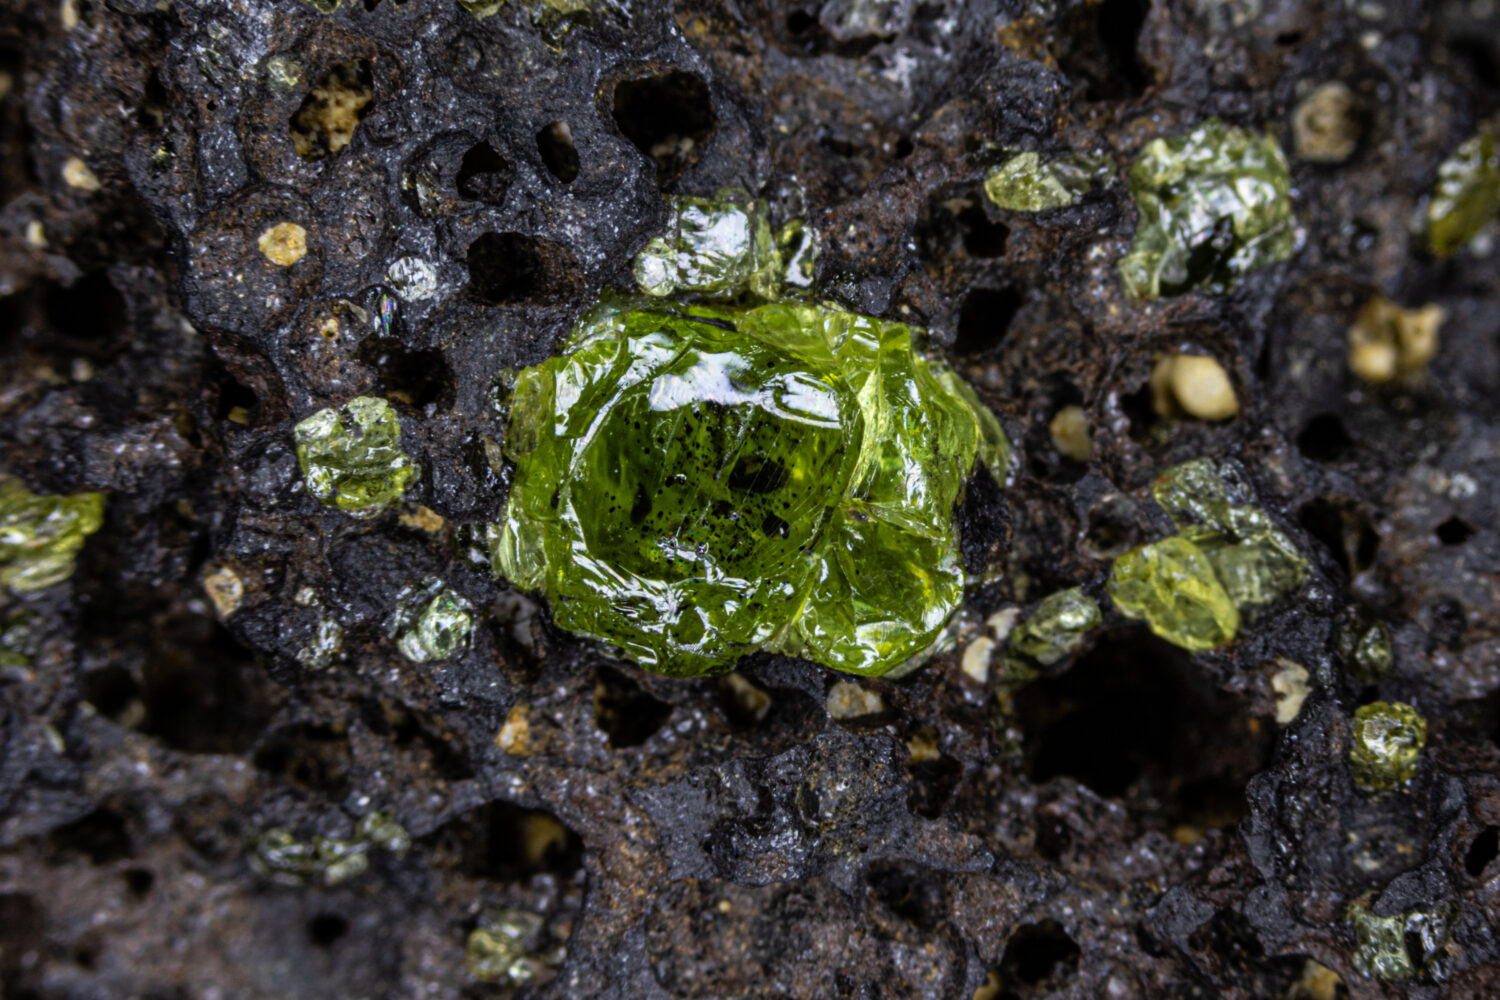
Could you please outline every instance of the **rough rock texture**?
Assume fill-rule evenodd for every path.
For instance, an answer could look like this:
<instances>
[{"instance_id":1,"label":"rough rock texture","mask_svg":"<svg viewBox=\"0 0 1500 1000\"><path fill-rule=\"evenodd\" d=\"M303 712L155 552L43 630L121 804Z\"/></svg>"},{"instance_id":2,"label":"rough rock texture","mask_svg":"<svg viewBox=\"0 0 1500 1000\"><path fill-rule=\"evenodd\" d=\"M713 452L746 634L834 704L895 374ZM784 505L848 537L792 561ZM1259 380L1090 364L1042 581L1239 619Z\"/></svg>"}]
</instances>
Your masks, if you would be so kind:
<instances>
[{"instance_id":1,"label":"rough rock texture","mask_svg":"<svg viewBox=\"0 0 1500 1000\"><path fill-rule=\"evenodd\" d=\"M1 601L28 637L0 674L0 993L9 998L912 997L1500 997L1500 510L1500 258L1491 235L1439 262L1411 226L1443 160L1500 106L1500 27L1492 4L1275 0L681 2L598 0L586 16L514 0L483 21L451 0L238 0L6 0L0 7L0 451L5 469L39 493L105 492L106 516L68 583ZM666 225L664 192L709 195L728 185L767 197L776 223L803 214L822 239L821 284L849 308L931 327L936 349L968 375L1021 446L1015 482L976 481L960 508L971 586L961 646L901 682L868 681L859 714L827 712L831 673L791 658L754 657L731 679L667 680L640 673L564 633L489 576L474 532L505 503L495 372L541 360L600 288L629 285L631 256ZM1112 555L1172 530L1147 491L1161 468L1204 454L1239 462L1262 507L1312 563L1300 594L1249 614L1230 648L1189 656L1110 609L1088 640L1018 691L962 656L988 616L1076 585L1100 599ZM1132 305L1115 270L1135 228L1124 172L1145 144L1213 117L1270 132L1290 152L1295 107L1331 79L1350 89L1360 140L1342 163L1290 160L1300 248L1229 290ZM391 399L421 475L401 507L361 522L304 491L291 438L295 421L364 394ZM1446 310L1439 349L1424 373L1375 388L1348 373L1346 330L1372 295ZM984 172L1017 151L1107 153L1117 177L1069 206L1034 214L998 211L982 197ZM1355 788L1348 765L1351 713L1372 700L1409 702L1428 722L1428 743L1410 785L1376 798ZM438 577L479 610L467 651L449 662L408 663L385 628L401 592ZM1147 380L1158 356L1183 351L1217 357L1239 395L1239 416L1212 424L1156 416ZM1357 962L1350 906L1386 917L1422 910L1448 930L1437 961L1408 933L1409 962ZM1357 685L1334 655L1336 627L1354 601L1391 627L1396 664L1379 684ZM518 923L528 913L529 982L481 981L464 957L471 931ZM1056 454L1047 423L1076 404L1093 431L1087 463ZM1278 660L1305 667L1309 692L1289 726L1275 723ZM393 816L412 840L361 841L360 819ZM1375 966L1424 970L1404 983L1366 977Z\"/></svg>"}]
</instances>

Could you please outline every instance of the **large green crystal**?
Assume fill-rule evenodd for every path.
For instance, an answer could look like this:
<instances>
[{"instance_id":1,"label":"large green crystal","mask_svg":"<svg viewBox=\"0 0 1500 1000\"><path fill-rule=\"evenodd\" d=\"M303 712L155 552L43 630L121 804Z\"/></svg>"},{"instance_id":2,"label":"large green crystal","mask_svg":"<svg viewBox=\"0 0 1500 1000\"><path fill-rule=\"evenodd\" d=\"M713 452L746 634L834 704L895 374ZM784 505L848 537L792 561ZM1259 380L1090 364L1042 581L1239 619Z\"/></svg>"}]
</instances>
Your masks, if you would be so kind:
<instances>
[{"instance_id":1,"label":"large green crystal","mask_svg":"<svg viewBox=\"0 0 1500 1000\"><path fill-rule=\"evenodd\" d=\"M1287 162L1274 138L1211 119L1183 135L1149 142L1129 172L1128 183L1139 213L1134 244L1119 265L1126 289L1134 299L1148 299L1177 295L1195 289L1221 294L1246 271L1287 258L1297 246Z\"/></svg>"},{"instance_id":2,"label":"large green crystal","mask_svg":"<svg viewBox=\"0 0 1500 1000\"><path fill-rule=\"evenodd\" d=\"M880 675L930 649L960 602L964 583L952 511L978 456L1003 476L1009 450L998 424L952 373L917 356L908 327L821 306L775 303L756 307L657 306L648 299L608 298L580 321L560 355L513 375L505 451L517 470L503 521L490 529L494 568L520 588L545 591L559 626L607 641L650 670L692 676L723 669L757 648L798 654L844 671Z\"/></svg>"},{"instance_id":3,"label":"large green crystal","mask_svg":"<svg viewBox=\"0 0 1500 1000\"><path fill-rule=\"evenodd\" d=\"M417 469L400 447L400 419L385 400L375 397L357 397L338 409L322 409L295 425L294 431L298 458L309 493L322 502L345 511L358 518L368 518L398 502L417 477Z\"/></svg>"},{"instance_id":4,"label":"large green crystal","mask_svg":"<svg viewBox=\"0 0 1500 1000\"><path fill-rule=\"evenodd\" d=\"M1364 790L1372 792L1389 791L1407 782L1415 774L1426 737L1426 722L1412 706L1399 702L1375 702L1358 708L1353 717L1350 762L1355 783Z\"/></svg>"},{"instance_id":5,"label":"large green crystal","mask_svg":"<svg viewBox=\"0 0 1500 1000\"><path fill-rule=\"evenodd\" d=\"M39 590L67 579L74 570L76 556L87 537L102 526L104 499L100 493L83 493L72 496L52 496L33 494L14 478L2 478L0 482L0 584L17 593Z\"/></svg>"},{"instance_id":6,"label":"large green crystal","mask_svg":"<svg viewBox=\"0 0 1500 1000\"><path fill-rule=\"evenodd\" d=\"M1209 558L1192 542L1178 535L1128 551L1114 562L1108 590L1115 607L1125 616L1144 619L1154 633L1175 645L1193 651L1209 650L1233 640L1240 623L1239 611L1219 581Z\"/></svg>"},{"instance_id":7,"label":"large green crystal","mask_svg":"<svg viewBox=\"0 0 1500 1000\"><path fill-rule=\"evenodd\" d=\"M1493 128L1484 128L1460 145L1453 155L1440 166L1437 180L1427 212L1428 241L1433 254L1444 257L1454 255L1500 213L1500 132Z\"/></svg>"}]
</instances>

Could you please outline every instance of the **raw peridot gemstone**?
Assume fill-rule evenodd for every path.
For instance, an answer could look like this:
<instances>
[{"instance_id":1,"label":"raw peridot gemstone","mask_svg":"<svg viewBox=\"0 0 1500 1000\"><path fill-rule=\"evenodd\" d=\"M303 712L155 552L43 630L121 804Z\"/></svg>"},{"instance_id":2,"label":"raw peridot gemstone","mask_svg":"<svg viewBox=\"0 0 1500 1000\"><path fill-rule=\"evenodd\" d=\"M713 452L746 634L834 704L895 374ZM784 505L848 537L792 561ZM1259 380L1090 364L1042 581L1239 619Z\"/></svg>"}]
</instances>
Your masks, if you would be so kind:
<instances>
[{"instance_id":1,"label":"raw peridot gemstone","mask_svg":"<svg viewBox=\"0 0 1500 1000\"><path fill-rule=\"evenodd\" d=\"M1241 622L1238 609L1222 586L1208 557L1192 542L1178 535L1128 551L1114 562L1108 587L1111 600L1119 611L1128 617L1143 618L1154 633L1177 646L1194 651L1208 650L1232 641Z\"/></svg>"},{"instance_id":2,"label":"raw peridot gemstone","mask_svg":"<svg viewBox=\"0 0 1500 1000\"><path fill-rule=\"evenodd\" d=\"M1080 646L1088 632L1103 620L1098 605L1079 588L1075 587L1051 594L1041 602L1029 618L1011 636L1012 649L1044 666L1055 664Z\"/></svg>"},{"instance_id":3,"label":"raw peridot gemstone","mask_svg":"<svg viewBox=\"0 0 1500 1000\"><path fill-rule=\"evenodd\" d=\"M843 671L883 674L932 647L962 598L963 578L952 511L979 454L1006 461L1010 452L996 421L953 387L957 378L914 354L911 328L820 306L776 303L757 307L659 307L646 299L608 298L581 320L559 356L513 375L505 453L517 468L505 515L489 532L495 570L520 588L545 590L558 625L611 643L648 669L684 677L720 670L757 648L800 654Z\"/></svg>"},{"instance_id":4,"label":"raw peridot gemstone","mask_svg":"<svg viewBox=\"0 0 1500 1000\"><path fill-rule=\"evenodd\" d=\"M1336 649L1347 673L1359 683L1369 685L1378 684L1390 671L1394 663L1393 646L1389 629L1366 608L1355 606L1348 610L1336 633Z\"/></svg>"},{"instance_id":5,"label":"raw peridot gemstone","mask_svg":"<svg viewBox=\"0 0 1500 1000\"><path fill-rule=\"evenodd\" d=\"M983 183L984 193L997 207L1011 211L1036 212L1069 206L1096 186L1107 182L1113 171L1113 165L1107 157L1078 154L1046 159L1036 152L1023 152L989 171Z\"/></svg>"},{"instance_id":6,"label":"raw peridot gemstone","mask_svg":"<svg viewBox=\"0 0 1500 1000\"><path fill-rule=\"evenodd\" d=\"M1363 901L1356 901L1349 906L1346 915L1355 935L1354 966L1363 976L1396 982L1420 978L1440 983L1448 977L1448 944L1458 912L1456 904L1442 904L1426 909L1415 909L1383 917L1372 914Z\"/></svg>"},{"instance_id":7,"label":"raw peridot gemstone","mask_svg":"<svg viewBox=\"0 0 1500 1000\"><path fill-rule=\"evenodd\" d=\"M1251 489L1233 465L1199 458L1166 470L1153 485L1153 497L1172 519L1182 536L1195 544L1209 560L1230 599L1238 606L1271 603L1302 586L1307 564L1289 538L1260 510L1250 505Z\"/></svg>"},{"instance_id":8,"label":"raw peridot gemstone","mask_svg":"<svg viewBox=\"0 0 1500 1000\"><path fill-rule=\"evenodd\" d=\"M36 591L66 580L74 571L76 555L87 537L102 526L104 499L100 493L83 493L72 496L50 496L33 494L14 478L0 479L0 583L17 593Z\"/></svg>"},{"instance_id":9,"label":"raw peridot gemstone","mask_svg":"<svg viewBox=\"0 0 1500 1000\"><path fill-rule=\"evenodd\" d=\"M375 397L357 397L338 409L322 409L295 425L294 431L298 458L309 493L322 502L345 511L358 518L368 518L398 502L417 477L417 469L400 447L400 419L385 400Z\"/></svg>"},{"instance_id":10,"label":"raw peridot gemstone","mask_svg":"<svg viewBox=\"0 0 1500 1000\"><path fill-rule=\"evenodd\" d=\"M1350 753L1350 762L1355 783L1364 790L1375 792L1389 791L1406 782L1415 774L1426 736L1426 722L1411 705L1399 702L1374 702L1358 709L1354 715Z\"/></svg>"},{"instance_id":11,"label":"raw peridot gemstone","mask_svg":"<svg viewBox=\"0 0 1500 1000\"><path fill-rule=\"evenodd\" d=\"M764 203L753 201L741 191L724 190L714 199L684 196L671 198L671 214L667 233L648 242L634 260L634 274L638 285L644 293L657 297L692 292L719 298L733 298L747 289L768 298L776 293L779 258Z\"/></svg>"},{"instance_id":12,"label":"raw peridot gemstone","mask_svg":"<svg viewBox=\"0 0 1500 1000\"><path fill-rule=\"evenodd\" d=\"M1427 210L1428 244L1435 255L1445 257L1454 255L1500 213L1500 131L1488 126L1460 145L1453 155L1440 165L1436 184Z\"/></svg>"},{"instance_id":13,"label":"raw peridot gemstone","mask_svg":"<svg viewBox=\"0 0 1500 1000\"><path fill-rule=\"evenodd\" d=\"M1211 119L1184 135L1149 142L1129 172L1128 183L1139 214L1134 244L1119 264L1124 285L1134 299L1151 299L1182 294L1195 288L1221 294L1246 271L1290 257L1299 240L1293 218L1287 162L1275 139Z\"/></svg>"},{"instance_id":14,"label":"raw peridot gemstone","mask_svg":"<svg viewBox=\"0 0 1500 1000\"><path fill-rule=\"evenodd\" d=\"M387 622L387 631L397 637L397 647L404 657L415 663L435 662L452 658L467 647L473 624L472 605L463 597L449 588L442 580L431 578L418 587L408 587L397 597L397 610Z\"/></svg>"}]
</instances>

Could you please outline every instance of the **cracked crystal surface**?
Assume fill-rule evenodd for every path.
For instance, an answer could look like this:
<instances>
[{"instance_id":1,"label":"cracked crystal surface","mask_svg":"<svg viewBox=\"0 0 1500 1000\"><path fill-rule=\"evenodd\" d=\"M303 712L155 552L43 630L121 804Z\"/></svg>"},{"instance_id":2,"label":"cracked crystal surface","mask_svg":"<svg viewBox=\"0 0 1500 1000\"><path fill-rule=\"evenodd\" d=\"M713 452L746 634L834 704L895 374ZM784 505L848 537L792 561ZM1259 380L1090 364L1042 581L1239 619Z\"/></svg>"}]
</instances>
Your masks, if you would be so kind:
<instances>
[{"instance_id":1,"label":"cracked crystal surface","mask_svg":"<svg viewBox=\"0 0 1500 1000\"><path fill-rule=\"evenodd\" d=\"M911 328L822 306L776 303L754 307L662 306L645 299L608 298L582 319L560 355L513 375L505 450L516 472L504 518L490 530L494 569L520 588L545 591L559 626L606 641L650 670L684 676L713 672L758 649L796 654L850 673L883 674L928 651L961 601L964 583L952 508L979 457L1003 476L1010 449L997 423L953 372L914 353Z\"/></svg>"}]
</instances>

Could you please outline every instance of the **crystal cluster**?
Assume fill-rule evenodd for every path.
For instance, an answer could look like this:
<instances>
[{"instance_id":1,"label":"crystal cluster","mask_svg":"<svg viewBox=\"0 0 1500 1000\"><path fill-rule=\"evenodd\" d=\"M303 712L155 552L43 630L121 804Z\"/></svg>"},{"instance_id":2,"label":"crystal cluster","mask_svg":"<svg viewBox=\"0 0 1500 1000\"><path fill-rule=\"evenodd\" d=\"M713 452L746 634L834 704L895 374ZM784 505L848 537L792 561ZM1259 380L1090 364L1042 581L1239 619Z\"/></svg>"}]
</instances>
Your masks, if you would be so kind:
<instances>
[{"instance_id":1,"label":"crystal cluster","mask_svg":"<svg viewBox=\"0 0 1500 1000\"><path fill-rule=\"evenodd\" d=\"M417 468L401 448L401 426L397 414L385 400L377 397L358 397L338 408L322 409L297 424L294 429L297 454L309 493L326 505L333 506L358 518L368 518L397 503L417 477Z\"/></svg>"},{"instance_id":2,"label":"crystal cluster","mask_svg":"<svg viewBox=\"0 0 1500 1000\"><path fill-rule=\"evenodd\" d=\"M1459 146L1452 156L1440 165L1436 184L1427 211L1427 228L1429 247L1436 256L1453 256L1500 213L1500 129L1487 126Z\"/></svg>"},{"instance_id":3,"label":"crystal cluster","mask_svg":"<svg viewBox=\"0 0 1500 1000\"><path fill-rule=\"evenodd\" d=\"M36 591L63 581L73 574L77 554L87 537L97 531L103 523L104 497L98 493L83 493L72 496L51 496L34 494L13 478L2 478L0 482L0 584L17 593Z\"/></svg>"},{"instance_id":4,"label":"crystal cluster","mask_svg":"<svg viewBox=\"0 0 1500 1000\"><path fill-rule=\"evenodd\" d=\"M1353 958L1355 968L1364 976L1397 982L1420 978L1432 982L1441 982L1447 979L1449 962L1448 945L1458 913L1454 904L1442 904L1428 908L1419 908L1378 917L1361 901L1349 905L1347 917L1355 938Z\"/></svg>"},{"instance_id":5,"label":"crystal cluster","mask_svg":"<svg viewBox=\"0 0 1500 1000\"><path fill-rule=\"evenodd\" d=\"M1124 615L1144 619L1155 634L1183 648L1198 651L1215 648L1233 639L1240 625L1240 607L1271 603L1301 586L1307 566L1289 538L1260 510L1250 504L1250 489L1232 466L1203 458L1168 469L1155 483L1152 495L1177 526L1176 535L1129 551L1115 561L1109 585L1110 599Z\"/></svg>"},{"instance_id":6,"label":"crystal cluster","mask_svg":"<svg viewBox=\"0 0 1500 1000\"><path fill-rule=\"evenodd\" d=\"M1178 295L1196 289L1222 294L1245 272L1290 257L1299 241L1293 217L1288 165L1275 139L1211 119L1181 136L1156 139L1147 144L1128 174L1128 184L1139 213L1135 240L1119 266L1127 290L1136 300Z\"/></svg>"},{"instance_id":7,"label":"crystal cluster","mask_svg":"<svg viewBox=\"0 0 1500 1000\"><path fill-rule=\"evenodd\" d=\"M952 510L978 457L1002 478L1010 449L997 421L953 371L916 355L910 328L820 305L777 303L755 306L660 306L646 298L605 299L579 322L559 355L510 377L506 455L515 465L515 479L503 519L489 530L494 568L518 587L546 592L557 625L609 642L650 670L684 676L714 672L758 648L801 655L837 669L872 675L886 673L931 649L961 600L964 582Z\"/></svg>"}]
</instances>

